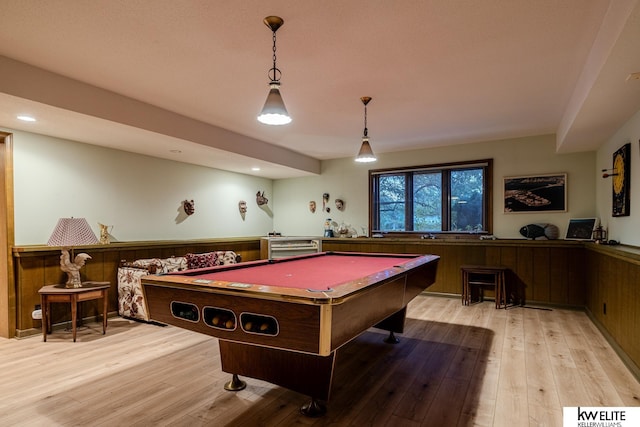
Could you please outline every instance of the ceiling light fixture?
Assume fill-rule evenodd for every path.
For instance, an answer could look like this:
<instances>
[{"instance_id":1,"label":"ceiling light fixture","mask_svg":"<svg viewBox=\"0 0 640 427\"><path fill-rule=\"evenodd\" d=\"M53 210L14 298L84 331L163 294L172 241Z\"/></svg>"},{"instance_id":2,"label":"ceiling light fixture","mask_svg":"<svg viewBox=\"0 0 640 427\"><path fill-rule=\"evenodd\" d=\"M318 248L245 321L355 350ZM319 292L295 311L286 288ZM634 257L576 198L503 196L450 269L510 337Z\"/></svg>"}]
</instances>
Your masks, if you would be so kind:
<instances>
[{"instance_id":1,"label":"ceiling light fixture","mask_svg":"<svg viewBox=\"0 0 640 427\"><path fill-rule=\"evenodd\" d=\"M26 115L18 115L17 118L18 119L22 121L31 122L35 122L36 120L34 117Z\"/></svg>"},{"instance_id":2,"label":"ceiling light fixture","mask_svg":"<svg viewBox=\"0 0 640 427\"><path fill-rule=\"evenodd\" d=\"M283 100L279 90L280 84L281 71L276 66L276 31L282 26L284 22L282 18L275 16L268 16L262 21L273 31L273 67L269 70L268 75L271 81L269 82L270 90L263 108L257 120L262 123L272 125L282 125L290 123L292 120L287 111Z\"/></svg>"},{"instance_id":3,"label":"ceiling light fixture","mask_svg":"<svg viewBox=\"0 0 640 427\"><path fill-rule=\"evenodd\" d=\"M367 124L367 104L371 101L372 97L362 97L361 100L364 105L364 130L362 140L362 144L359 152L355 160L357 162L367 163L368 162L373 162L377 160L373 152L369 143Z\"/></svg>"}]
</instances>

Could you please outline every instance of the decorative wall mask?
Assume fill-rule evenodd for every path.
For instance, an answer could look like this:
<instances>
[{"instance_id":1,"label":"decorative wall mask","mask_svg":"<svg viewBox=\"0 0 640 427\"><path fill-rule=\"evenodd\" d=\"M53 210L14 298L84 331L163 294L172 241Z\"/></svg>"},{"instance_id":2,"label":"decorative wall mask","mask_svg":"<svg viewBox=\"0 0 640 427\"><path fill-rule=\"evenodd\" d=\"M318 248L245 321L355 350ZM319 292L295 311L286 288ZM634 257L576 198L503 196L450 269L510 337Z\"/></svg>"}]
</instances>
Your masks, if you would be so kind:
<instances>
[{"instance_id":1,"label":"decorative wall mask","mask_svg":"<svg viewBox=\"0 0 640 427\"><path fill-rule=\"evenodd\" d=\"M323 211L330 212L330 209L327 205L329 201L330 196L329 193L323 193Z\"/></svg>"},{"instance_id":2,"label":"decorative wall mask","mask_svg":"<svg viewBox=\"0 0 640 427\"><path fill-rule=\"evenodd\" d=\"M344 211L345 207L345 202L341 199L336 199L335 202L336 208L340 211Z\"/></svg>"},{"instance_id":3,"label":"decorative wall mask","mask_svg":"<svg viewBox=\"0 0 640 427\"><path fill-rule=\"evenodd\" d=\"M314 201L310 201L309 204L309 209L311 213L315 213L316 209L316 202Z\"/></svg>"},{"instance_id":4,"label":"decorative wall mask","mask_svg":"<svg viewBox=\"0 0 640 427\"><path fill-rule=\"evenodd\" d=\"M238 204L240 214L243 220L245 219L245 215L247 211L247 206L246 201L242 200L240 200Z\"/></svg>"},{"instance_id":5,"label":"decorative wall mask","mask_svg":"<svg viewBox=\"0 0 640 427\"><path fill-rule=\"evenodd\" d=\"M192 215L195 211L195 209L194 200L184 200L183 203L183 208L186 214L188 215Z\"/></svg>"},{"instance_id":6,"label":"decorative wall mask","mask_svg":"<svg viewBox=\"0 0 640 427\"><path fill-rule=\"evenodd\" d=\"M268 199L265 197L264 196L264 191L261 193L259 190L256 195L256 201L259 207L260 206L265 205L268 203Z\"/></svg>"}]
</instances>

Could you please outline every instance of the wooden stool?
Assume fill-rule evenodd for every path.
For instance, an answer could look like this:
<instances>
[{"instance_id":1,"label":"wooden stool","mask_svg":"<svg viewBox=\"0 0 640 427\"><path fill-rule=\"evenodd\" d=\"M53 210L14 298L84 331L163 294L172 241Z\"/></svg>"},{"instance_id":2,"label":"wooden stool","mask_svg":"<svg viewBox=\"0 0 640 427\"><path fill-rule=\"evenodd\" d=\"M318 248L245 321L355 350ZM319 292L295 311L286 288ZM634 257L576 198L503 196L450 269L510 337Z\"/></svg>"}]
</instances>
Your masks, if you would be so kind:
<instances>
[{"instance_id":1,"label":"wooden stool","mask_svg":"<svg viewBox=\"0 0 640 427\"><path fill-rule=\"evenodd\" d=\"M507 299L505 279L507 268L502 266L461 265L462 279L462 301L463 305L470 305L471 301L471 289L474 285L480 289L480 299L482 302L482 287L487 286L493 286L495 293L495 304L497 308L507 307Z\"/></svg>"}]
</instances>

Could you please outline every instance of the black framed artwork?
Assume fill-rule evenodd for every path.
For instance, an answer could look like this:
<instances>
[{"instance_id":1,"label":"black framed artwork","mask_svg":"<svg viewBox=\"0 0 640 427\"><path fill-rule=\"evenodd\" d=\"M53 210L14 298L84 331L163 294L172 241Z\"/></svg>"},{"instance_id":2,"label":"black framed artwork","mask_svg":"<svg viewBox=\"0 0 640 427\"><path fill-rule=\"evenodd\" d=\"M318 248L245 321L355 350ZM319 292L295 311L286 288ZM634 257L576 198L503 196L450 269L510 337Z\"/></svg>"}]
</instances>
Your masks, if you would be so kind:
<instances>
[{"instance_id":1,"label":"black framed artwork","mask_svg":"<svg viewBox=\"0 0 640 427\"><path fill-rule=\"evenodd\" d=\"M567 212L567 173L553 174L511 177L504 177L504 213L539 212Z\"/></svg>"},{"instance_id":2,"label":"black framed artwork","mask_svg":"<svg viewBox=\"0 0 640 427\"><path fill-rule=\"evenodd\" d=\"M612 217L630 216L630 158L631 144L627 143L616 151L613 155L612 186Z\"/></svg>"}]
</instances>

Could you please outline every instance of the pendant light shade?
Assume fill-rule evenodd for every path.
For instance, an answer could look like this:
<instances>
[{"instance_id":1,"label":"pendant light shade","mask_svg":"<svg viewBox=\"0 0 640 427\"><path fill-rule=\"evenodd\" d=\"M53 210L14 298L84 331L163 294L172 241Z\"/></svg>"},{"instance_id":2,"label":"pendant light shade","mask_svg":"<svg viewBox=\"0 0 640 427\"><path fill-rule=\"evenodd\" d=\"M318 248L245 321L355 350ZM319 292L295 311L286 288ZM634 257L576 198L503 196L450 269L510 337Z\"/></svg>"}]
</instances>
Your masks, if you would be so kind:
<instances>
[{"instance_id":1,"label":"pendant light shade","mask_svg":"<svg viewBox=\"0 0 640 427\"><path fill-rule=\"evenodd\" d=\"M369 142L367 124L367 104L371 101L372 97L362 97L361 100L365 106L364 113L364 129L360 151L355 159L356 162L363 162L361 163L373 162L377 160L376 156L374 154Z\"/></svg>"},{"instance_id":2,"label":"pendant light shade","mask_svg":"<svg viewBox=\"0 0 640 427\"><path fill-rule=\"evenodd\" d=\"M264 106L258 118L261 123L272 125L282 125L290 123L292 120L287 111L283 100L279 90L280 83L273 81L270 84L270 89Z\"/></svg>"},{"instance_id":3,"label":"pendant light shade","mask_svg":"<svg viewBox=\"0 0 640 427\"><path fill-rule=\"evenodd\" d=\"M377 160L370 146L368 138L363 138L361 147L359 152L355 160L358 162L366 163L367 162L373 162Z\"/></svg>"},{"instance_id":4,"label":"pendant light shade","mask_svg":"<svg viewBox=\"0 0 640 427\"><path fill-rule=\"evenodd\" d=\"M272 125L282 125L290 123L292 120L288 113L279 90L280 86L280 80L281 72L276 65L276 31L282 26L284 22L282 18L275 16L268 16L262 21L272 30L273 36L273 66L269 71L270 85L270 90L263 108L261 112L258 116L258 121L265 124Z\"/></svg>"}]
</instances>

